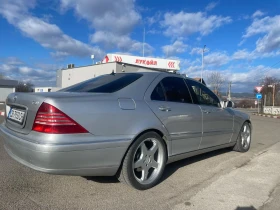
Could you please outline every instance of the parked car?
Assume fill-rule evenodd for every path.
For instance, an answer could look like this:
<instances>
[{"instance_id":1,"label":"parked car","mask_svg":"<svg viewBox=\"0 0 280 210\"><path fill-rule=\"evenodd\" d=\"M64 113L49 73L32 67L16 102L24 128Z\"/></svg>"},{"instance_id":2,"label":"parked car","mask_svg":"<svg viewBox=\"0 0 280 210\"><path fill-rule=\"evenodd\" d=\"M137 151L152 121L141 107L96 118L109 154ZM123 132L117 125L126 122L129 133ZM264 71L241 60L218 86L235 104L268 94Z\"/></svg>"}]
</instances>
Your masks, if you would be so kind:
<instances>
[{"instance_id":1,"label":"parked car","mask_svg":"<svg viewBox=\"0 0 280 210\"><path fill-rule=\"evenodd\" d=\"M86 176L111 176L115 175L123 182L137 189L142 190L155 186L160 180L166 164L188 157L223 148L232 147L234 151L244 152L248 151L251 143L251 126L250 117L246 114L225 106L212 91L202 84L196 81L177 74L160 72L139 72L137 73L122 73L105 75L80 83L57 92L43 93L14 93L9 95L6 101L6 111L7 115L5 121L0 127L0 133L4 138L6 150L10 156L22 164L39 171L54 174Z\"/></svg>"}]
</instances>

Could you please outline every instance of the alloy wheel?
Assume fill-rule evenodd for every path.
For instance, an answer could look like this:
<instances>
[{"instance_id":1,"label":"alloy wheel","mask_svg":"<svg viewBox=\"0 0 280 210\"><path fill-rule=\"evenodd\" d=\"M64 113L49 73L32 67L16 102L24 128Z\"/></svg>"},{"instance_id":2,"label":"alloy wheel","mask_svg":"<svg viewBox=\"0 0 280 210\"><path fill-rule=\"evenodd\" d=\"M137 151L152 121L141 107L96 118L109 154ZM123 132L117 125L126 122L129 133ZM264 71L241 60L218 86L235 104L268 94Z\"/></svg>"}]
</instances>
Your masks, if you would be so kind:
<instances>
[{"instance_id":1,"label":"alloy wheel","mask_svg":"<svg viewBox=\"0 0 280 210\"><path fill-rule=\"evenodd\" d=\"M161 170L159 170L163 167L164 163L164 149L156 138L148 138L141 142L135 152L133 162L133 172L134 176L139 183L144 184L148 184L153 182L158 176Z\"/></svg>"},{"instance_id":2,"label":"alloy wheel","mask_svg":"<svg viewBox=\"0 0 280 210\"><path fill-rule=\"evenodd\" d=\"M247 149L249 147L251 139L251 130L249 125L247 124L245 124L242 129L241 134L241 144L244 149Z\"/></svg>"}]
</instances>

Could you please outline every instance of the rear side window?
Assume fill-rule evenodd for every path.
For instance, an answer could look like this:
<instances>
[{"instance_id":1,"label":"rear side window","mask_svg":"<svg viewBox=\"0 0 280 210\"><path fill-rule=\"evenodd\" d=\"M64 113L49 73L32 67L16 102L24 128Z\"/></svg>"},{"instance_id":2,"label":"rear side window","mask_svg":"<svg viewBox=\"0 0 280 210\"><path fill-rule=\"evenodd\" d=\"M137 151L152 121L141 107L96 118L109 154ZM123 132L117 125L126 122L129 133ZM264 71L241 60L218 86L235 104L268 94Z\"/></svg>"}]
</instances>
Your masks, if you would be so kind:
<instances>
[{"instance_id":1,"label":"rear side window","mask_svg":"<svg viewBox=\"0 0 280 210\"><path fill-rule=\"evenodd\" d=\"M183 79L182 78L174 77L165 77L161 82L164 92L167 101L173 102L192 103L192 99L188 89Z\"/></svg>"},{"instance_id":2,"label":"rear side window","mask_svg":"<svg viewBox=\"0 0 280 210\"><path fill-rule=\"evenodd\" d=\"M123 74L117 74L103 75L72 86L69 87L64 89L60 90L60 92L89 92L106 93L110 93L115 92L122 89L127 86L139 79L142 75L143 74L130 73L127 73Z\"/></svg>"}]
</instances>

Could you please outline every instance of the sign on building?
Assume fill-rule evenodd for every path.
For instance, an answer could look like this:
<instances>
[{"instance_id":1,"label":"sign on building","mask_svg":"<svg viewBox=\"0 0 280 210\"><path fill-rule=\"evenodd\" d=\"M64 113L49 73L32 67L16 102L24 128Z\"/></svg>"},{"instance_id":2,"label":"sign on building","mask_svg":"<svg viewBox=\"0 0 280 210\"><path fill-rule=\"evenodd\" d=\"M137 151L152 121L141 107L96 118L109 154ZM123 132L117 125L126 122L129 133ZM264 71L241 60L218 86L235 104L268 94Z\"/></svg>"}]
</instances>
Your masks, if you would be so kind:
<instances>
[{"instance_id":1,"label":"sign on building","mask_svg":"<svg viewBox=\"0 0 280 210\"><path fill-rule=\"evenodd\" d=\"M165 59L155 58L146 57L134 56L118 54L107 54L103 60L102 59L102 63L115 62L121 62L135 65L154 68L160 69L175 70L180 70L180 65L179 67L180 61L178 60Z\"/></svg>"}]
</instances>

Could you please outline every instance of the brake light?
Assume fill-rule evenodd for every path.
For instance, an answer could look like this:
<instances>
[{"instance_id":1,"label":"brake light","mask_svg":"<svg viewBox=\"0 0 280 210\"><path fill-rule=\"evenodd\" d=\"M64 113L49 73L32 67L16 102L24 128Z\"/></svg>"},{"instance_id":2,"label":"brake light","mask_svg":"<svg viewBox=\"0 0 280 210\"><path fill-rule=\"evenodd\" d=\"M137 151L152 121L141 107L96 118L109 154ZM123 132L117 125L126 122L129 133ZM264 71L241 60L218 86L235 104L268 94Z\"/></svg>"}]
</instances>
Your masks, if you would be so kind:
<instances>
[{"instance_id":1,"label":"brake light","mask_svg":"<svg viewBox=\"0 0 280 210\"><path fill-rule=\"evenodd\" d=\"M43 103L39 108L36 115L33 126L32 130L39 132L53 134L64 134L83 133L88 133L88 131L68 116L64 113L55 107L49 104L45 103Z\"/></svg>"}]
</instances>

